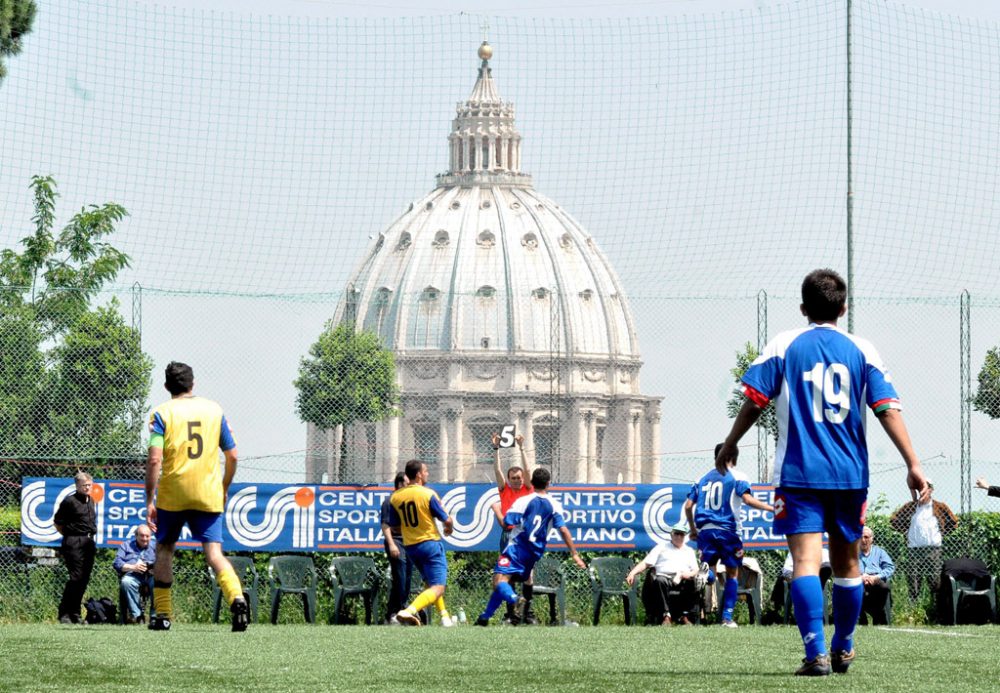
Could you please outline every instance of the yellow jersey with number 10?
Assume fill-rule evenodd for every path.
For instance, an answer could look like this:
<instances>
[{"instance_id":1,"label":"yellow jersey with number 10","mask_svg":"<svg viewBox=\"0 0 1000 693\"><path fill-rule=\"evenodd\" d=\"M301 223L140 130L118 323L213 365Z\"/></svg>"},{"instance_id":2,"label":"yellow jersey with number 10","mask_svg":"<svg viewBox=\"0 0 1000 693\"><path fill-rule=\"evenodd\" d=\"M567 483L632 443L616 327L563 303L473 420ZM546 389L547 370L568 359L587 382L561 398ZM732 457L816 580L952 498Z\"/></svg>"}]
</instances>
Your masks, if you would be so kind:
<instances>
[{"instance_id":1,"label":"yellow jersey with number 10","mask_svg":"<svg viewBox=\"0 0 1000 693\"><path fill-rule=\"evenodd\" d=\"M205 398L192 396L174 398L156 407L150 415L150 447L163 447L163 460L155 507L170 511L195 510L220 513L224 510L224 503L219 451L232 449L236 444L220 405Z\"/></svg>"}]
</instances>

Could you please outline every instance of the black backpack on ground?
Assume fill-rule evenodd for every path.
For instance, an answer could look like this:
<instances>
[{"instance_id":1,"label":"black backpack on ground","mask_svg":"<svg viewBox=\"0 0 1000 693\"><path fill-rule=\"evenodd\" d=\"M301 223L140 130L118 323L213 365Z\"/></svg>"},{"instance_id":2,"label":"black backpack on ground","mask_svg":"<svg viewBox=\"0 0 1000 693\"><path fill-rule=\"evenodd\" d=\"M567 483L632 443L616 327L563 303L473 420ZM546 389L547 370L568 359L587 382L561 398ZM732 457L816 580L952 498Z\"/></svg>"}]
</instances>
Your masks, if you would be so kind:
<instances>
[{"instance_id":1,"label":"black backpack on ground","mask_svg":"<svg viewBox=\"0 0 1000 693\"><path fill-rule=\"evenodd\" d=\"M117 607L108 597L98 599L90 598L85 602L86 614L85 621L89 624L104 624L117 622Z\"/></svg>"}]
</instances>

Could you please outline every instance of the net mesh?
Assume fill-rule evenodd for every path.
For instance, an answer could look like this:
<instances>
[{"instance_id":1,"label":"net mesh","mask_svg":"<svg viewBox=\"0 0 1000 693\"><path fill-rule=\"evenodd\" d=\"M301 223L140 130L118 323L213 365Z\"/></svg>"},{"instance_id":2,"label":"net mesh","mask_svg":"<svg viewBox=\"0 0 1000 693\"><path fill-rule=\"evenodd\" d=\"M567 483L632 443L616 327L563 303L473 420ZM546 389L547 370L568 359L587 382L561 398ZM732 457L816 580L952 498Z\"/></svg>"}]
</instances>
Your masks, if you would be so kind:
<instances>
[{"instance_id":1,"label":"net mesh","mask_svg":"<svg viewBox=\"0 0 1000 693\"><path fill-rule=\"evenodd\" d=\"M442 407L407 410L397 438L369 422L351 424L349 457L342 459L334 437L320 447L295 409L300 361L330 321L344 318L363 260L434 186L434 175L447 170L453 106L468 97L476 77L481 18L467 15L369 20L244 15L107 0L45 3L0 89L0 240L10 250L34 230L31 176L51 174L59 185L55 231L85 205L114 200L129 211L108 240L132 261L88 301L91 308L110 305L147 357L148 394L123 396L94 375L111 371L108 358L97 358L76 391L54 390L42 400L27 367L55 373L67 336L29 340L18 315L3 313L3 379L12 386L1 403L3 541L16 544L20 477L69 475L79 467L108 478L140 478L144 435L133 425L162 398L159 374L171 359L194 364L199 391L223 403L241 442L240 480L300 482L306 479L385 481L394 462L417 455L476 482L491 474L486 436L520 412L494 388L463 389L463 427L449 428ZM570 214L606 257L628 306L638 345L637 395L656 403L640 412L648 430L658 420L660 433L629 449L614 427L614 413L598 411L592 444L565 438L557 424L581 413L571 391L588 371L574 369L564 314L554 309L518 335L535 343L533 397L533 460L551 460L560 480L627 479L683 483L699 476L729 424L726 414L737 350L799 323L797 288L805 269L846 265L847 4L832 0L649 19L549 20L490 17L493 77L504 100L515 103L524 161L537 190ZM960 291L971 294L970 377L975 395L987 352L1000 341L996 241L1000 98L1000 25L891 3L861 0L852 12L855 325L890 362L919 454L937 483L937 496L958 511L965 491L959 470L963 446L970 443L971 478L1000 479L1000 435L996 422L974 409L967 436L961 426L963 355ZM892 511L906 500L901 461L879 433L872 436L872 495ZM476 321L488 296L436 284ZM395 295L399 305L420 306L434 282L413 281ZM578 290L543 277L519 288L549 289L568 307ZM23 436L28 402L45 417L48 437ZM102 403L118 411L100 432L83 433ZM452 350L450 368L475 369L481 357ZM536 310L544 295L512 297L512 312ZM974 489L970 509L997 511L997 500ZM742 465L755 477L758 445L748 436ZM453 238L484 232L474 225L450 228ZM397 352L400 379L413 365ZM760 468L774 451L764 438ZM449 272L415 264L408 271ZM982 546L962 548L990 559ZM430 321L421 339L436 338Z\"/></svg>"}]
</instances>

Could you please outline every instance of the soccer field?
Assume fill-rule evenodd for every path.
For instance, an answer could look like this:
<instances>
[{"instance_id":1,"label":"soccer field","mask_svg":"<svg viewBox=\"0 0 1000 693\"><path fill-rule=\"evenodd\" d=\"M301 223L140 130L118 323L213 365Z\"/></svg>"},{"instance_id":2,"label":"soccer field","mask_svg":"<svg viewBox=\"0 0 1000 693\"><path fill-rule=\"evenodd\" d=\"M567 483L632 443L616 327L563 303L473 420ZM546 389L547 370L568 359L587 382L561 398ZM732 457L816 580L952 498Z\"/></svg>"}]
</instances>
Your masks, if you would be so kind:
<instances>
[{"instance_id":1,"label":"soccer field","mask_svg":"<svg viewBox=\"0 0 1000 693\"><path fill-rule=\"evenodd\" d=\"M253 625L246 634L232 634L223 626L177 624L170 633L151 632L141 627L31 625L0 625L1 690L244 690L499 691L780 690L831 689L851 691L986 691L1000 688L997 660L1000 629L994 626L927 629L861 628L857 637L858 660L848 674L821 679L792 678L802 652L797 632L793 627L748 627L733 631L716 627L631 628L621 627L579 628L410 628Z\"/></svg>"}]
</instances>

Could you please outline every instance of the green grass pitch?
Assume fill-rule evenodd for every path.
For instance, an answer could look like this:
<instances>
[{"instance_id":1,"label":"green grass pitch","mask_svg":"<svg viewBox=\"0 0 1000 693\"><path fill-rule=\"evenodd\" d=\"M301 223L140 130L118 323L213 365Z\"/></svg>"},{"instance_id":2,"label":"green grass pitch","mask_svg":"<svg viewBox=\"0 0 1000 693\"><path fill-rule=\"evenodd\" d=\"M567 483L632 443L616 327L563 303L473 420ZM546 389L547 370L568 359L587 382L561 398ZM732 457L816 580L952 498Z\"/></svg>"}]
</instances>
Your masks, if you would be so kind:
<instances>
[{"instance_id":1,"label":"green grass pitch","mask_svg":"<svg viewBox=\"0 0 1000 693\"><path fill-rule=\"evenodd\" d=\"M1000 630L997 626L912 629L860 628L855 642L860 656L849 673L823 679L792 678L802 654L795 627L681 627L659 628L608 626L593 628L505 627L409 628L309 625L270 626L253 624L246 634L232 634L226 626L177 623L171 632L151 632L143 627L31 625L0 625L0 690L257 691L463 691L729 691L799 690L947 692L1000 690Z\"/></svg>"}]
</instances>

